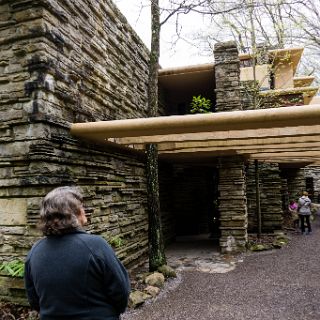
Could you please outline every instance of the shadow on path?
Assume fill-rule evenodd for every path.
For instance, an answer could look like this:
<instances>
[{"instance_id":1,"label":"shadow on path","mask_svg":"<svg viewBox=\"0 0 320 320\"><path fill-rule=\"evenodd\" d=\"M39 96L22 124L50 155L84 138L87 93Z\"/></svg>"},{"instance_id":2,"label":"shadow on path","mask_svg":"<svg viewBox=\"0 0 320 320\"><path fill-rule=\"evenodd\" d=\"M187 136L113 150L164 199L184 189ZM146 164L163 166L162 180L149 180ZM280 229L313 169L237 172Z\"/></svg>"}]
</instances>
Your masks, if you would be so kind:
<instances>
[{"instance_id":1,"label":"shadow on path","mask_svg":"<svg viewBox=\"0 0 320 320\"><path fill-rule=\"evenodd\" d=\"M209 234L201 234L201 235L178 237L175 243L171 244L166 250L167 264L179 271L195 271L211 273L223 273L228 272L234 269L240 257L235 257L228 255L220 255L218 239L213 239L209 237Z\"/></svg>"}]
</instances>

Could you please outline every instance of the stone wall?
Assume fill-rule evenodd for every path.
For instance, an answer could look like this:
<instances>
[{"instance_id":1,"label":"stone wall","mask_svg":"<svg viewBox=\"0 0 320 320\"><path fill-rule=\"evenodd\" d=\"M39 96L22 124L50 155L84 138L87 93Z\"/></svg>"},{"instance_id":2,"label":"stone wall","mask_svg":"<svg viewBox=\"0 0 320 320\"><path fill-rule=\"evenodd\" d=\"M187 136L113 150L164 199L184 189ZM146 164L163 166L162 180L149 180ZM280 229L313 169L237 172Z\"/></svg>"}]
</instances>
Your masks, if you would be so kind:
<instances>
[{"instance_id":1,"label":"stone wall","mask_svg":"<svg viewBox=\"0 0 320 320\"><path fill-rule=\"evenodd\" d=\"M297 199L305 189L309 192L313 202L320 203L320 167L316 166L308 166L303 168L299 169L294 168L282 170L282 175L287 176L288 183L288 187L289 199ZM311 179L312 184L311 188L307 184L308 179Z\"/></svg>"},{"instance_id":2,"label":"stone wall","mask_svg":"<svg viewBox=\"0 0 320 320\"><path fill-rule=\"evenodd\" d=\"M257 232L258 221L257 217L256 208L256 187L255 168L254 163L255 162L251 161L246 165L246 190L247 202L248 224L248 232ZM260 187L261 185L261 180L260 182Z\"/></svg>"},{"instance_id":3,"label":"stone wall","mask_svg":"<svg viewBox=\"0 0 320 320\"><path fill-rule=\"evenodd\" d=\"M245 245L247 241L247 225L248 227L247 212L245 174L245 168L242 158L232 157L222 158L219 167L219 200L220 222L220 228L221 232L220 245L222 252L233 252L242 251L245 249Z\"/></svg>"},{"instance_id":4,"label":"stone wall","mask_svg":"<svg viewBox=\"0 0 320 320\"><path fill-rule=\"evenodd\" d=\"M304 105L304 98L303 93L298 93L294 94L290 94L282 95L278 94L262 95L258 98L260 99L262 108L269 108L288 107L293 106Z\"/></svg>"},{"instance_id":5,"label":"stone wall","mask_svg":"<svg viewBox=\"0 0 320 320\"><path fill-rule=\"evenodd\" d=\"M215 91L216 95L216 103L215 110L218 112L225 111L229 111L242 110L241 97L240 74L240 62L237 47L235 42L231 41L229 42L217 43L214 47L215 67L215 71L216 87Z\"/></svg>"},{"instance_id":6,"label":"stone wall","mask_svg":"<svg viewBox=\"0 0 320 320\"><path fill-rule=\"evenodd\" d=\"M286 178L287 179L288 189L288 196L289 200L293 199L298 200L304 190L306 190L306 184L305 173L304 169L294 168L287 168L281 170L281 176Z\"/></svg>"},{"instance_id":7,"label":"stone wall","mask_svg":"<svg viewBox=\"0 0 320 320\"><path fill-rule=\"evenodd\" d=\"M308 178L308 177L313 178L313 189L314 187L313 202L315 202L320 203L320 167L318 166L309 166L311 167L307 167L304 169L305 177Z\"/></svg>"},{"instance_id":8,"label":"stone wall","mask_svg":"<svg viewBox=\"0 0 320 320\"><path fill-rule=\"evenodd\" d=\"M304 105L304 100L303 93L289 94L276 94L271 91L268 91L268 94L260 90L258 86L254 87L254 81L241 81L241 94L243 105L243 109L246 110L260 109L271 108L288 107L293 106Z\"/></svg>"},{"instance_id":9,"label":"stone wall","mask_svg":"<svg viewBox=\"0 0 320 320\"><path fill-rule=\"evenodd\" d=\"M148 51L110 0L99 1L85 0L78 1L62 0L2 0L0 6L0 119L0 222L0 260L23 259L30 247L40 235L35 228L38 218L39 203L44 195L56 186L65 185L78 185L83 189L87 214L90 222L88 230L115 242L120 239L121 246L116 249L118 255L128 268L137 267L145 258L148 250L145 175L144 159L135 154L123 153L118 150L84 143L70 136L69 123L76 122L141 117L146 116L147 100ZM6 278L1 278L0 298L8 297L12 292Z\"/></svg>"},{"instance_id":10,"label":"stone wall","mask_svg":"<svg viewBox=\"0 0 320 320\"><path fill-rule=\"evenodd\" d=\"M9 67L15 66L15 73L24 71L30 77L22 82L26 94L37 100L37 109L33 116L41 121L41 115L48 117L59 117L69 122L90 121L141 117L146 115L147 99L147 93L148 53L137 36L111 1L99 1L84 0L78 1L58 0L44 1L10 1L8 5L10 14L8 22L17 21L11 28L16 31L12 36L6 38L8 53L16 51L15 56L20 56L14 61L9 61ZM36 19L29 19L34 14L38 15Z\"/></svg>"},{"instance_id":11,"label":"stone wall","mask_svg":"<svg viewBox=\"0 0 320 320\"><path fill-rule=\"evenodd\" d=\"M174 170L170 164L159 163L159 191L160 201L161 219L163 235L164 240L164 244L167 245L171 243L175 240L176 234L175 225L176 227L176 218L174 210L173 212L174 202L175 196L173 195L174 175Z\"/></svg>"},{"instance_id":12,"label":"stone wall","mask_svg":"<svg viewBox=\"0 0 320 320\"><path fill-rule=\"evenodd\" d=\"M282 199L282 192L283 184L280 175L278 164L268 163L259 163L260 206L262 222L262 231L267 232L275 230L280 230L282 227L283 216ZM246 188L248 207L249 230L252 232L257 232L256 196L255 167L253 161L250 161L247 166L247 184Z\"/></svg>"}]
</instances>

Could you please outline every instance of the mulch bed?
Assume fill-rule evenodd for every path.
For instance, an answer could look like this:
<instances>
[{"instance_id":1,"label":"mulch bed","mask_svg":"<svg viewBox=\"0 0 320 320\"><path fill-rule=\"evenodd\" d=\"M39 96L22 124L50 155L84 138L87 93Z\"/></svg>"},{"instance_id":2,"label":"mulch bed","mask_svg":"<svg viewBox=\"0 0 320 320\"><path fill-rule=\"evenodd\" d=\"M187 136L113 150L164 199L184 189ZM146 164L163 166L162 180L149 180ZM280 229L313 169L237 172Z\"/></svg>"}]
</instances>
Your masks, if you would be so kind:
<instances>
[{"instance_id":1,"label":"mulch bed","mask_svg":"<svg viewBox=\"0 0 320 320\"><path fill-rule=\"evenodd\" d=\"M3 320L38 320L39 318L37 312L33 311L31 311L29 307L21 306L15 304L9 303L0 303L0 319Z\"/></svg>"},{"instance_id":2,"label":"mulch bed","mask_svg":"<svg viewBox=\"0 0 320 320\"><path fill-rule=\"evenodd\" d=\"M275 235L273 234L263 234L259 237L255 234L249 234L248 237L248 242L251 244L272 244L275 238Z\"/></svg>"}]
</instances>

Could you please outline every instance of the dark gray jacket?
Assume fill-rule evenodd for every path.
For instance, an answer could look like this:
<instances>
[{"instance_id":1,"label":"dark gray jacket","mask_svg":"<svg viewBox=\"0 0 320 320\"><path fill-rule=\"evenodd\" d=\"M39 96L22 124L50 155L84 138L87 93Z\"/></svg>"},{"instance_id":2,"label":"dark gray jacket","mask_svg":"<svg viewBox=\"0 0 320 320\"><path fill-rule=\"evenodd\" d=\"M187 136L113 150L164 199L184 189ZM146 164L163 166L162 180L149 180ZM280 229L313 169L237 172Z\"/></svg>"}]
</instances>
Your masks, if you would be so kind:
<instances>
[{"instance_id":1,"label":"dark gray jacket","mask_svg":"<svg viewBox=\"0 0 320 320\"><path fill-rule=\"evenodd\" d=\"M112 249L104 239L98 236L91 235L83 231L76 230L74 232L59 236L49 236L37 242L32 248L27 257L25 265L25 282L28 299L32 308L39 311L42 320L74 319L81 320L95 320L118 319L120 314L126 310L130 289L130 285L127 272L115 255Z\"/></svg>"}]
</instances>

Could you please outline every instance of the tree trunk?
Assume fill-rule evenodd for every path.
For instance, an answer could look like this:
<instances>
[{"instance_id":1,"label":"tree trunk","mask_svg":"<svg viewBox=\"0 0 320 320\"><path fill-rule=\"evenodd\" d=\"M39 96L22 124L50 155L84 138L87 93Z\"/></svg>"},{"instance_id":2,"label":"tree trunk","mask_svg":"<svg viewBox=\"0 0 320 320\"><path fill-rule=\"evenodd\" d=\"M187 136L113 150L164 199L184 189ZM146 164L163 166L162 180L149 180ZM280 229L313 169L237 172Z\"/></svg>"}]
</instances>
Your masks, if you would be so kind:
<instances>
[{"instance_id":1,"label":"tree trunk","mask_svg":"<svg viewBox=\"0 0 320 320\"><path fill-rule=\"evenodd\" d=\"M149 144L146 148L147 148L147 171L148 199L149 221L149 271L155 271L162 265L166 264L166 258L164 252L164 245L163 241L161 221L160 210L159 192L158 173L158 154L157 145L153 144Z\"/></svg>"},{"instance_id":2,"label":"tree trunk","mask_svg":"<svg viewBox=\"0 0 320 320\"><path fill-rule=\"evenodd\" d=\"M164 250L164 246L162 233L160 209L158 172L158 150L156 144L150 144L146 146L147 162L146 161L147 182L148 201L149 223L149 267L150 271L156 271L161 265L166 264L166 260ZM160 49L160 19L159 0L151 0L151 14L152 22L151 29L152 33L149 69L148 104L149 110L149 117L154 117L158 115L158 73Z\"/></svg>"}]
</instances>

